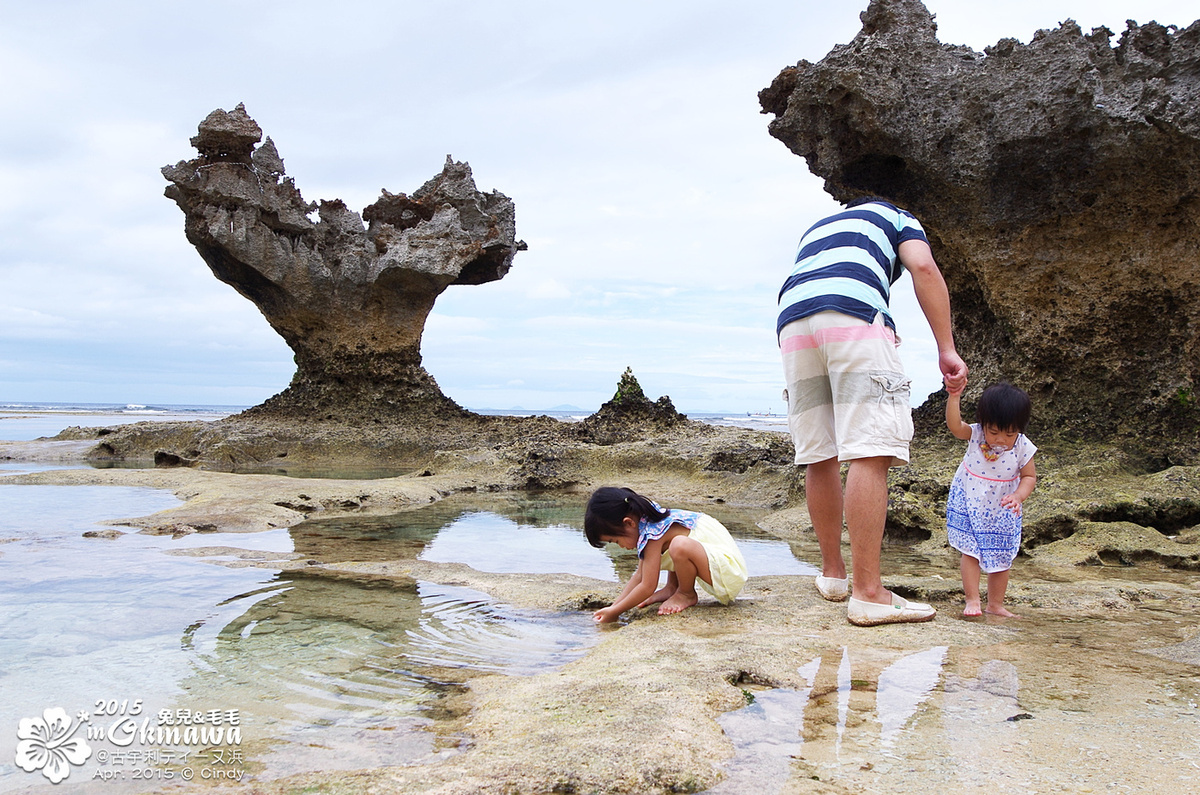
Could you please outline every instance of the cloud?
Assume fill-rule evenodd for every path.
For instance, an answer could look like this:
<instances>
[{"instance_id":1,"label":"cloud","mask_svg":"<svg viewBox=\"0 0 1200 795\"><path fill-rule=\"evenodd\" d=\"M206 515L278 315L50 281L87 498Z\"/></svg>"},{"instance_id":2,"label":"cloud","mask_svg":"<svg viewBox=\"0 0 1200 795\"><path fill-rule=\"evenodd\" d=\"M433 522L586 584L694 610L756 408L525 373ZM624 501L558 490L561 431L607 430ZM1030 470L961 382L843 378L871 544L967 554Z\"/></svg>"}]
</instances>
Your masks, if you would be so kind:
<instances>
[{"instance_id":1,"label":"cloud","mask_svg":"<svg viewBox=\"0 0 1200 795\"><path fill-rule=\"evenodd\" d=\"M530 243L501 282L446 290L429 318L423 343L424 364L448 395L471 407L580 405L593 408L610 398L623 368L632 366L649 394L668 394L683 410L760 410L777 403L781 377L774 340L775 296L802 230L835 206L803 162L770 136L756 96L784 66L821 57L857 34L865 2L665 0L579 4L470 0L391 4L346 0L331 14L327 2L211 0L199 15L190 7L147 0L117 0L107 3L9 3L0 40L0 69L12 76L0 97L0 335L4 343L0 399L159 402L257 402L286 386L293 371L292 354L251 304L214 278L183 234L183 215L164 195L160 167L194 155L188 140L211 109L243 103L275 143L306 200L340 198L359 211L382 190L411 193L439 172L447 154L470 163L480 189L504 192L516 202L518 237ZM1074 16L1086 30L1101 23L1122 31L1129 4L1115 0L929 0L942 40L980 49L1007 35L1027 41L1035 30ZM929 381L930 337L918 309L896 308L915 384ZM1185 3L1142 0L1136 16L1185 26L1195 14Z\"/></svg>"},{"instance_id":2,"label":"cloud","mask_svg":"<svg viewBox=\"0 0 1200 795\"><path fill-rule=\"evenodd\" d=\"M527 293L527 297L532 300L544 300L548 301L561 300L569 300L572 296L572 291L566 284L554 279L549 279L535 284Z\"/></svg>"}]
</instances>

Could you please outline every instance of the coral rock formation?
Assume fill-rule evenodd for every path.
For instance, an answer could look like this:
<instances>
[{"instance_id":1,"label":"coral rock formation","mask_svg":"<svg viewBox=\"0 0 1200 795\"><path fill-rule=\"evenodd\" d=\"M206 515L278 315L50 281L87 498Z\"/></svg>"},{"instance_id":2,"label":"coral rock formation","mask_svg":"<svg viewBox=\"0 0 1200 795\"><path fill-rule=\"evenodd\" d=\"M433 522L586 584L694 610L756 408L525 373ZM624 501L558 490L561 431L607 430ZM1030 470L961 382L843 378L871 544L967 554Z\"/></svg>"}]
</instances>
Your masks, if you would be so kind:
<instances>
[{"instance_id":1,"label":"coral rock formation","mask_svg":"<svg viewBox=\"0 0 1200 795\"><path fill-rule=\"evenodd\" d=\"M233 111L215 110L201 123L192 142L200 157L161 169L171 184L164 192L184 210L186 234L216 276L253 302L295 353L297 371L288 389L251 411L260 415L339 419L463 411L441 392L421 364L420 343L425 321L437 297L451 284L479 284L503 278L523 243L515 240L514 204L503 194L477 192L469 166L448 159L442 172L409 196L385 192L359 216L339 200L306 203L290 178L284 176L284 164L270 138L256 148L263 132L240 104ZM308 216L318 210L318 222Z\"/></svg>"},{"instance_id":2,"label":"coral rock formation","mask_svg":"<svg viewBox=\"0 0 1200 795\"><path fill-rule=\"evenodd\" d=\"M1156 445L1168 458L1190 461L1200 421L1200 87L1200 22L1183 30L1130 22L1115 48L1105 27L1085 35L1073 20L1035 34L1027 45L1006 38L982 53L937 41L935 20L919 0L871 0L860 34L815 64L804 61L783 70L759 96L763 112L776 115L769 132L803 158L838 200L876 193L916 212L927 229L951 292L958 345L973 372L972 390L1003 376L1032 393L1038 433L1061 427L1069 435L1114 434Z\"/></svg>"},{"instance_id":3,"label":"coral rock formation","mask_svg":"<svg viewBox=\"0 0 1200 795\"><path fill-rule=\"evenodd\" d=\"M686 422L688 418L676 410L670 398L665 395L653 402L646 396L630 367L620 377L614 397L602 405L599 410L582 421L576 428L581 440L603 445L612 444L640 438L653 431L667 429Z\"/></svg>"}]
</instances>

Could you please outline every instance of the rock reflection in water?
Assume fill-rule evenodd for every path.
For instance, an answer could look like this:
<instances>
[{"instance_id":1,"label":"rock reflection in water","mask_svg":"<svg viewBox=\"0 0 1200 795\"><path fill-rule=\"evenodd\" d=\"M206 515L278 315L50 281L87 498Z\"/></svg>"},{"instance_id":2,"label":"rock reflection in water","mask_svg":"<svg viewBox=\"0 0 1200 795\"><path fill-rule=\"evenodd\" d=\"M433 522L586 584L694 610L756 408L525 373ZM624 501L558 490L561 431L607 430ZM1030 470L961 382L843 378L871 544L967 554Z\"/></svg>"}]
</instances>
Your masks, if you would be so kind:
<instances>
[{"instance_id":1,"label":"rock reflection in water","mask_svg":"<svg viewBox=\"0 0 1200 795\"><path fill-rule=\"evenodd\" d=\"M463 514L441 529L419 556L423 560L434 562L464 563L479 571L503 573L569 573L615 582L618 578L612 559L602 550L587 545L578 527L560 524L544 526L524 525L490 512L475 512Z\"/></svg>"},{"instance_id":2,"label":"rock reflection in water","mask_svg":"<svg viewBox=\"0 0 1200 795\"><path fill-rule=\"evenodd\" d=\"M566 573L612 582L626 579L636 567L636 557L611 545L603 550L590 547L582 535L583 502L577 497L557 496L490 497L471 495L454 497L418 510L392 515L309 520L290 529L297 554L322 562L420 560L431 562L464 564L482 572L543 574ZM734 516L717 515L738 542L752 576L783 575L816 576L818 568L798 558L789 544Z\"/></svg>"},{"instance_id":3,"label":"rock reflection in water","mask_svg":"<svg viewBox=\"0 0 1200 795\"><path fill-rule=\"evenodd\" d=\"M325 562L410 560L419 558L436 562L465 563L481 571L537 573L562 572L583 573L603 579L613 579L612 565L603 552L587 546L580 531L584 505L577 499L562 498L462 496L457 495L421 509L387 516L357 516L310 520L290 528L296 551L302 555Z\"/></svg>"}]
</instances>

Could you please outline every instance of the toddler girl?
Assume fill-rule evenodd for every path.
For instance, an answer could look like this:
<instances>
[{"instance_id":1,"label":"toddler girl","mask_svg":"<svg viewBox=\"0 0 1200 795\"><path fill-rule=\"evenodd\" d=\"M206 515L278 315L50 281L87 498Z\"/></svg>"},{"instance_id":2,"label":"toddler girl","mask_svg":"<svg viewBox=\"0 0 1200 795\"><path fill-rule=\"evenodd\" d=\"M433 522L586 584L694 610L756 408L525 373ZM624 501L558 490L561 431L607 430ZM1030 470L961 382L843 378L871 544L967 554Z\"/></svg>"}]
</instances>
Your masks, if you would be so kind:
<instances>
[{"instance_id":1,"label":"toddler girl","mask_svg":"<svg viewBox=\"0 0 1200 795\"><path fill-rule=\"evenodd\" d=\"M607 543L615 543L625 549L637 550L639 558L638 568L613 604L594 613L594 620L601 623L614 622L627 609L661 603L659 615L678 613L697 603L696 583L724 604L731 603L747 581L747 571L744 559L726 528L708 514L678 510L665 510L653 501L626 488L604 487L595 491L588 502L584 523L585 536L593 547L601 548ZM659 590L658 583L662 568L670 572L666 584Z\"/></svg>"},{"instance_id":2,"label":"toddler girl","mask_svg":"<svg viewBox=\"0 0 1200 795\"><path fill-rule=\"evenodd\" d=\"M1008 383L999 383L986 388L978 401L975 424L968 425L962 421L960 410L961 387L949 393L946 406L946 422L954 436L970 443L952 481L947 506L947 528L949 544L962 553L960 567L966 603L964 616L981 615L980 582L981 571L987 573L987 613L1015 618L1003 605L1011 566L1020 548L1022 504L1035 488L1036 474L1033 458L1037 448L1024 434L1030 417L1031 401L1025 392Z\"/></svg>"}]
</instances>

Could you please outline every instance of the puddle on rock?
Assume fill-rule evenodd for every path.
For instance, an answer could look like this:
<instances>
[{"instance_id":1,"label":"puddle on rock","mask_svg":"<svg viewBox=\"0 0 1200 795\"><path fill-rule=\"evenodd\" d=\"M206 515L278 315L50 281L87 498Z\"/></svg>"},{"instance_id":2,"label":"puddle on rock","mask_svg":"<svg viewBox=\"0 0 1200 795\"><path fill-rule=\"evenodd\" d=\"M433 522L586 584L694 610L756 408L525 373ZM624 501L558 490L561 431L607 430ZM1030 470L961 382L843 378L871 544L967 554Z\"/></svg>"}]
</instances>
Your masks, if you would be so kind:
<instances>
[{"instance_id":1,"label":"puddle on rock","mask_svg":"<svg viewBox=\"0 0 1200 795\"><path fill-rule=\"evenodd\" d=\"M597 638L588 616L521 610L504 605L477 591L422 582L405 585L386 580L318 576L288 572L263 588L225 602L230 614L191 626L183 638L198 669L180 685L192 701L241 706L244 727L266 741L257 743L256 778L267 779L308 771L419 763L438 755L436 734L412 732L432 724L442 700L459 690L450 669L466 669L524 676L548 670L583 655Z\"/></svg>"},{"instance_id":2,"label":"puddle on rock","mask_svg":"<svg viewBox=\"0 0 1200 795\"><path fill-rule=\"evenodd\" d=\"M793 689L746 690L748 705L718 719L736 751L710 795L730 795L751 791L765 795L795 791L807 779L855 792L884 790L895 793L1072 791L1190 792L1200 765L1200 741L1193 730L1200 718L1200 684L1193 667L1168 662L1144 651L1177 636L1188 614L1162 606L1154 611L1075 615L1068 621L1054 611L1037 612L1002 625L1013 630L1003 642L961 647L934 646L914 653L850 645L828 651L796 668L805 687ZM960 620L940 615L938 621Z\"/></svg>"},{"instance_id":3,"label":"puddle on rock","mask_svg":"<svg viewBox=\"0 0 1200 795\"><path fill-rule=\"evenodd\" d=\"M890 755L901 732L937 685L947 648L937 647L904 656L875 671L879 660L863 661L856 675L874 679L856 678L849 648L819 656L797 669L806 684L805 688L747 691L748 706L720 717L719 723L736 747L736 755L726 768L724 781L707 791L713 795L737 795L752 790L763 794L781 791L792 775L794 759L817 760L831 755L836 760L843 756L843 744L849 747L865 725L870 725L868 745L874 745L880 755Z\"/></svg>"},{"instance_id":4,"label":"puddle on rock","mask_svg":"<svg viewBox=\"0 0 1200 795\"><path fill-rule=\"evenodd\" d=\"M297 554L324 563L418 559L434 562L465 564L479 571L495 573L567 573L609 581L625 580L637 568L636 554L610 545L604 549L590 548L583 536L582 527L585 499L567 496L459 495L416 511L383 517L345 517L309 520L291 528ZM784 575L816 576L820 569L797 557L791 545L758 529L751 520L731 510L721 511L705 508L729 527L744 556L751 576Z\"/></svg>"}]
</instances>

